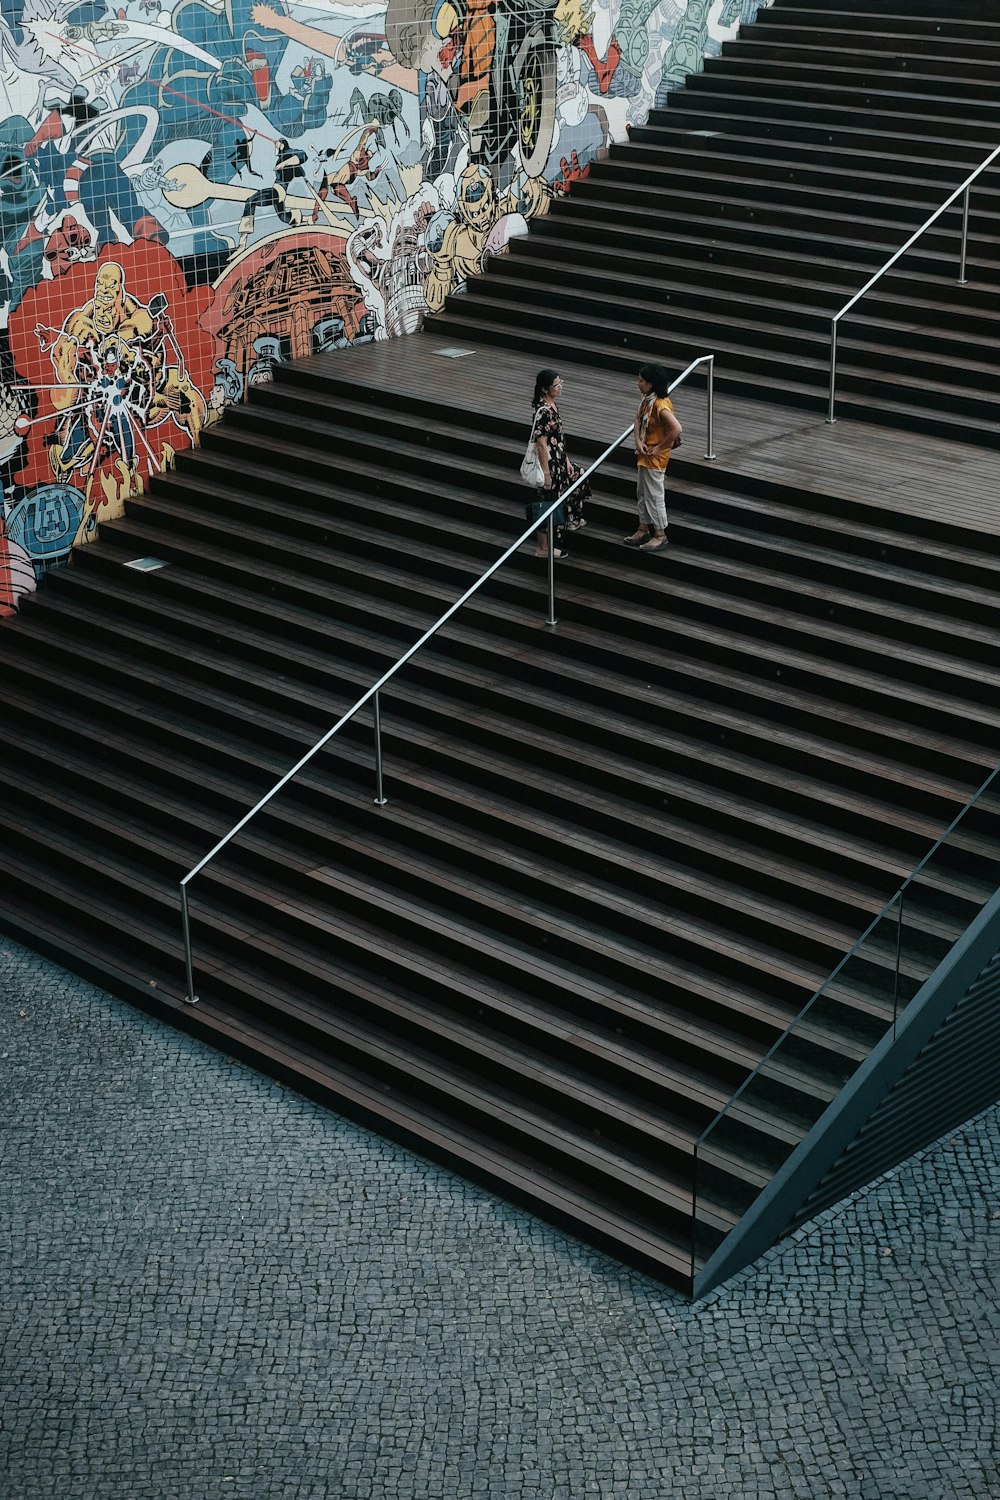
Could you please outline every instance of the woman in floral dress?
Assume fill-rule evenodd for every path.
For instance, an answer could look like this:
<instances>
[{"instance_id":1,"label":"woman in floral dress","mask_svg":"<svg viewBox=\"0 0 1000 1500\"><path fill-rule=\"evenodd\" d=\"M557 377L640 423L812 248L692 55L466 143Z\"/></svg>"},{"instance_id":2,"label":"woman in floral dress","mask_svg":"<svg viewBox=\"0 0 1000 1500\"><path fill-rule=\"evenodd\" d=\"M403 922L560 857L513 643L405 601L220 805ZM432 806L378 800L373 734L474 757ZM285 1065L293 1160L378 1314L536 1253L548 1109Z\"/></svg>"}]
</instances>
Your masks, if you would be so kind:
<instances>
[{"instance_id":1,"label":"woman in floral dress","mask_svg":"<svg viewBox=\"0 0 1000 1500\"><path fill-rule=\"evenodd\" d=\"M557 403L563 388L562 380L555 370L546 368L537 373L532 404L536 447L544 481L538 498L548 501L562 496L582 471L568 458L565 436ZM583 514L584 503L590 496L589 482L578 487L566 502L566 518L562 529L566 531L578 530L587 524ZM536 549L539 556L547 556L547 526L543 526L536 535ZM555 556L562 556L558 549Z\"/></svg>"}]
</instances>

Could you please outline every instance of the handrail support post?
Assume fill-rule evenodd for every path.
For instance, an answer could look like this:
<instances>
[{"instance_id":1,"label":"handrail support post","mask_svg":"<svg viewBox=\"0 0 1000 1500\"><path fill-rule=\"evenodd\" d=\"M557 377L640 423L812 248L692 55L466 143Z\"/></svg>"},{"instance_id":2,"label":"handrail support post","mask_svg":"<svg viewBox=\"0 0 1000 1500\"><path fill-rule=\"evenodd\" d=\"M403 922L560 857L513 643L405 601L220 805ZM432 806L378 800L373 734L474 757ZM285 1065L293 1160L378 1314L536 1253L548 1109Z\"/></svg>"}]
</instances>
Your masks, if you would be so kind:
<instances>
[{"instance_id":1,"label":"handrail support post","mask_svg":"<svg viewBox=\"0 0 1000 1500\"><path fill-rule=\"evenodd\" d=\"M376 795L373 800L375 806L383 806L387 804L387 799L384 794L383 781L383 766L381 732L380 692L376 691L373 698L373 725L376 780Z\"/></svg>"},{"instance_id":2,"label":"handrail support post","mask_svg":"<svg viewBox=\"0 0 1000 1500\"><path fill-rule=\"evenodd\" d=\"M187 888L186 881L181 881L180 888L183 938L185 955L186 977L186 984L185 1003L192 1005L198 1004L198 997L195 992Z\"/></svg>"},{"instance_id":3,"label":"handrail support post","mask_svg":"<svg viewBox=\"0 0 1000 1500\"><path fill-rule=\"evenodd\" d=\"M828 407L826 420L828 425L836 424L835 405L837 359L838 318L834 317L831 322L830 370L829 375Z\"/></svg>"},{"instance_id":4,"label":"handrail support post","mask_svg":"<svg viewBox=\"0 0 1000 1500\"><path fill-rule=\"evenodd\" d=\"M717 455L714 450L714 355L708 357L706 451L704 456L706 460L715 460Z\"/></svg>"},{"instance_id":5,"label":"handrail support post","mask_svg":"<svg viewBox=\"0 0 1000 1500\"><path fill-rule=\"evenodd\" d=\"M904 916L905 886L900 888L898 895L899 903L897 915L897 922L896 945L894 972L893 1005L893 1036L896 1036L899 1008L899 990L902 948L902 937Z\"/></svg>"},{"instance_id":6,"label":"handrail support post","mask_svg":"<svg viewBox=\"0 0 1000 1500\"><path fill-rule=\"evenodd\" d=\"M547 525L547 577L548 613L545 624L549 627L555 627L558 623L555 613L555 513L553 512L548 516Z\"/></svg>"},{"instance_id":7,"label":"handrail support post","mask_svg":"<svg viewBox=\"0 0 1000 1500\"><path fill-rule=\"evenodd\" d=\"M971 184L966 186L963 196L963 202L960 263L958 285L963 286L967 284L966 270L967 256L968 226Z\"/></svg>"}]
</instances>

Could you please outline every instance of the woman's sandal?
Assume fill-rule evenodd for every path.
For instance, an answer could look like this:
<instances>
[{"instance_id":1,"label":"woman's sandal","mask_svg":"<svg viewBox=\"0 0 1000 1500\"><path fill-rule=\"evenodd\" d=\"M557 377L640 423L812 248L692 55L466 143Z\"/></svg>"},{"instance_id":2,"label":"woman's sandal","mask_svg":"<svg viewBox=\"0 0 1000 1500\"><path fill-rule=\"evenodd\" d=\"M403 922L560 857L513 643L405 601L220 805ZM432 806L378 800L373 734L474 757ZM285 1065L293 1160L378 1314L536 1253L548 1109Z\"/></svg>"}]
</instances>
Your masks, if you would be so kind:
<instances>
[{"instance_id":1,"label":"woman's sandal","mask_svg":"<svg viewBox=\"0 0 1000 1500\"><path fill-rule=\"evenodd\" d=\"M623 538L623 542L625 545L638 547L644 544L650 535L649 531L639 531Z\"/></svg>"}]
</instances>

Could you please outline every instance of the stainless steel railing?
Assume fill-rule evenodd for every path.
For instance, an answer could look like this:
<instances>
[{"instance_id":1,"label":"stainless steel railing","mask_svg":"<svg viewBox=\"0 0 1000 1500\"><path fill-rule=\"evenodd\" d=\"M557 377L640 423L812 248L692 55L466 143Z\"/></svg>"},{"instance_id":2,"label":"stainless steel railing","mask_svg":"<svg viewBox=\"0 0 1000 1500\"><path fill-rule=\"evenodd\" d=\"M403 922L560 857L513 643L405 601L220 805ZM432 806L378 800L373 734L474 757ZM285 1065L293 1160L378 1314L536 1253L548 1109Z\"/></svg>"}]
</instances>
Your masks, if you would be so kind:
<instances>
[{"instance_id":1,"label":"stainless steel railing","mask_svg":"<svg viewBox=\"0 0 1000 1500\"><path fill-rule=\"evenodd\" d=\"M191 938L188 886L231 841L370 701L373 708L373 722L376 805L385 806L381 730L380 692L464 605L536 532L540 524L548 522L548 576L546 625L554 628L558 623L555 613L555 512L570 494L587 480L633 432L631 423L558 499L554 500L540 520L532 524L366 692L337 722L180 881L181 914L186 972L186 999L188 1004L196 1004ZM706 459L714 459L714 355L703 355L693 361L668 387L671 393L702 365L707 365Z\"/></svg>"},{"instance_id":2,"label":"stainless steel railing","mask_svg":"<svg viewBox=\"0 0 1000 1500\"><path fill-rule=\"evenodd\" d=\"M827 423L832 425L837 420L835 415L838 326L841 320L866 294L886 272L909 250L916 241L963 194L963 206L958 285L967 285L966 269L970 189L973 183L1000 155L999 145L940 206L906 242L834 316L831 321L831 339Z\"/></svg>"}]
</instances>

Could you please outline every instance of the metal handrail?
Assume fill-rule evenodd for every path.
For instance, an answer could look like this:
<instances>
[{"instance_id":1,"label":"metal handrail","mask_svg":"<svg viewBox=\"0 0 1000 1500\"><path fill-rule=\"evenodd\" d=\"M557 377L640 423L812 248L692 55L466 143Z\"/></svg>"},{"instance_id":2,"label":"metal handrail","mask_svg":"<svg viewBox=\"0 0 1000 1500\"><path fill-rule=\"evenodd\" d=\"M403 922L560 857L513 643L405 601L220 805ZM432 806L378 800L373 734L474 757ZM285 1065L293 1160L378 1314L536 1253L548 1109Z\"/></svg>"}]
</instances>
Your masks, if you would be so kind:
<instances>
[{"instance_id":1,"label":"metal handrail","mask_svg":"<svg viewBox=\"0 0 1000 1500\"><path fill-rule=\"evenodd\" d=\"M379 692L487 581L547 522L548 528L548 626L556 627L554 570L555 550L555 512L576 489L585 482L634 431L631 422L625 430L548 508L382 676L362 696L337 722L180 881L181 912L186 971L186 1002L197 1004L194 983L187 886L210 862L332 738L372 700L376 790L375 805L384 806L388 800L384 795ZM694 360L667 388L670 394L698 367L707 363L706 459L714 459L714 355L703 355Z\"/></svg>"},{"instance_id":2,"label":"metal handrail","mask_svg":"<svg viewBox=\"0 0 1000 1500\"><path fill-rule=\"evenodd\" d=\"M966 269L969 205L969 195L972 183L1000 156L1000 145L989 155L885 264L841 309L831 320L831 343L827 424L836 423L835 408L838 324L845 315L916 241L956 200L964 193L959 273L957 284L963 286L967 284Z\"/></svg>"}]
</instances>

